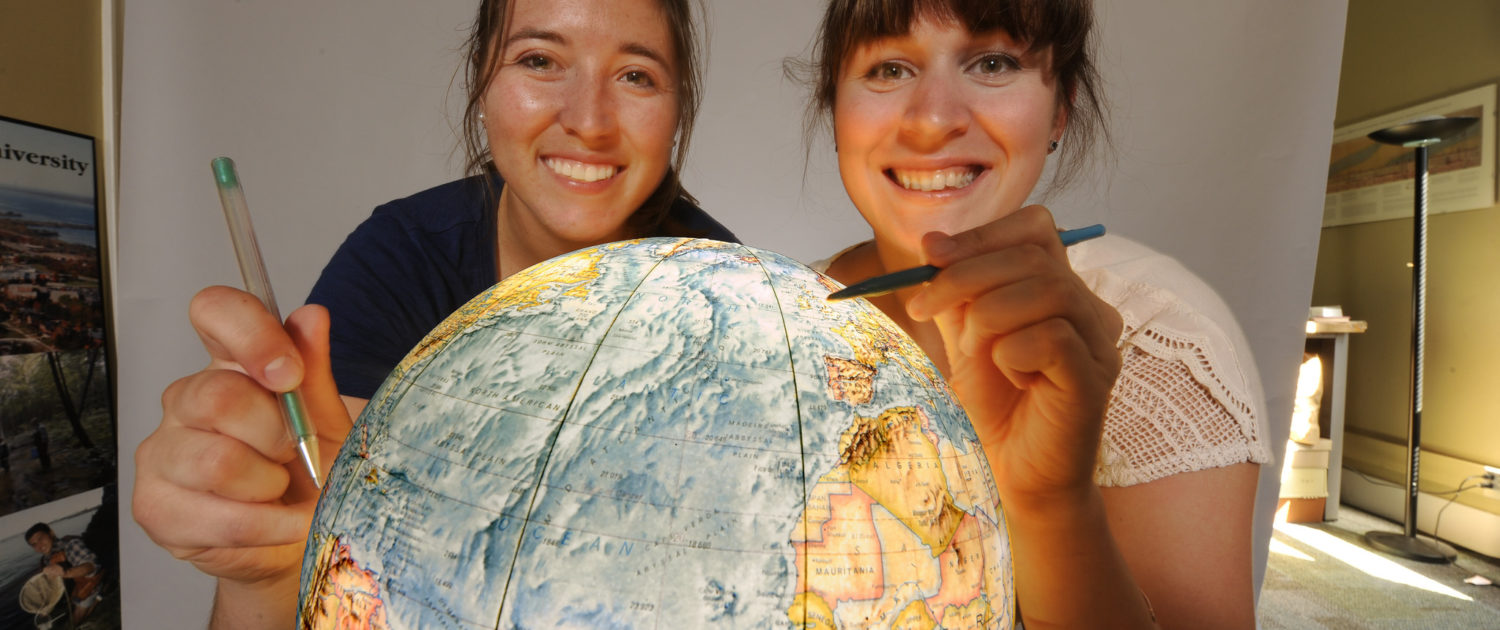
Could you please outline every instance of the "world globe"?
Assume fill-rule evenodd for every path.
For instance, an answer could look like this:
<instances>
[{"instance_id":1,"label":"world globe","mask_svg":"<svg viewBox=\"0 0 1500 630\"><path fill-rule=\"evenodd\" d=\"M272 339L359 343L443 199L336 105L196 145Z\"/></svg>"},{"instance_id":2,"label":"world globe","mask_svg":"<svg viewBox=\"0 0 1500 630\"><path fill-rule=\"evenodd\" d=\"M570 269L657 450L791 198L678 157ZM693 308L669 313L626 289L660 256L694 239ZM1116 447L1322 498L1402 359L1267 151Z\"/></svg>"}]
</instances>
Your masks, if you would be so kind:
<instances>
[{"instance_id":1,"label":"world globe","mask_svg":"<svg viewBox=\"0 0 1500 630\"><path fill-rule=\"evenodd\" d=\"M866 300L828 302L838 284L781 254L711 240L652 238L588 248L534 265L478 296L437 327L393 370L356 422L333 467L315 514L301 575L300 628L1011 628L1015 613L1009 542L994 483L972 425L933 365L906 335Z\"/></svg>"}]
</instances>

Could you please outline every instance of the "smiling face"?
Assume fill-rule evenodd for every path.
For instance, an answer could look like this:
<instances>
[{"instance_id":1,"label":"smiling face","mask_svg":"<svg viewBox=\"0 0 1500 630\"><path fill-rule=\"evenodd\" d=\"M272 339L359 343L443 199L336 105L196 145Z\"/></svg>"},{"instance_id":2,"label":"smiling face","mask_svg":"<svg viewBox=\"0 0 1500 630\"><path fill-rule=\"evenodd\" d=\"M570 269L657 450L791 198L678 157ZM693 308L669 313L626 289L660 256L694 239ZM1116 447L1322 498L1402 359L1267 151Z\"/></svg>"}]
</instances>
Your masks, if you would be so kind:
<instances>
[{"instance_id":1,"label":"smiling face","mask_svg":"<svg viewBox=\"0 0 1500 630\"><path fill-rule=\"evenodd\" d=\"M878 39L854 48L841 65L833 106L833 123L842 180L852 201L874 230L877 242L914 258L922 235L933 230L954 233L985 224L1020 208L1034 188L1045 165L1049 144L1060 136L1066 117L1049 71L1047 50L1033 51L999 31L975 35L956 22L921 17L905 35Z\"/></svg>"},{"instance_id":2,"label":"smiling face","mask_svg":"<svg viewBox=\"0 0 1500 630\"><path fill-rule=\"evenodd\" d=\"M53 537L45 532L37 532L26 539L28 543L38 554L45 555L51 551L53 544Z\"/></svg>"},{"instance_id":3,"label":"smiling face","mask_svg":"<svg viewBox=\"0 0 1500 630\"><path fill-rule=\"evenodd\" d=\"M506 182L500 202L502 232L512 247L534 248L547 255L630 236L624 222L648 199L667 173L678 126L677 71L668 24L657 0L521 0L513 2L494 78L483 99L487 140L495 166Z\"/></svg>"}]
</instances>

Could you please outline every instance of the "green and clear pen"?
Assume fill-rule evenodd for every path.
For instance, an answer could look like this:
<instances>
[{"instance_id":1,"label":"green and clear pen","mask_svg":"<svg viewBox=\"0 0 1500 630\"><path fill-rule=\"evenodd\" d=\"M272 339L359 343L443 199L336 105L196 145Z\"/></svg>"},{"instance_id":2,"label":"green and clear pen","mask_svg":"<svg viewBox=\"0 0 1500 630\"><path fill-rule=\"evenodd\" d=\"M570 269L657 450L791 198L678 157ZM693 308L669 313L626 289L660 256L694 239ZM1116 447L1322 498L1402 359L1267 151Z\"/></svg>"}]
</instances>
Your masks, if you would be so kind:
<instances>
[{"instance_id":1,"label":"green and clear pen","mask_svg":"<svg viewBox=\"0 0 1500 630\"><path fill-rule=\"evenodd\" d=\"M282 321L269 281L253 229L243 190L232 159L219 156L211 161L219 195L246 290L256 296L278 322ZM299 453L315 486L322 488L318 472L320 462L316 431L299 391L294 389L279 395L285 423L296 441Z\"/></svg>"},{"instance_id":2,"label":"green and clear pen","mask_svg":"<svg viewBox=\"0 0 1500 630\"><path fill-rule=\"evenodd\" d=\"M830 301L837 301L861 297L874 297L926 282L932 279L941 269L930 264L885 274L856 283L844 289L831 293L826 299ZM1101 224L1094 224L1086 227L1060 231L1059 238L1065 247L1105 235L1105 227Z\"/></svg>"}]
</instances>

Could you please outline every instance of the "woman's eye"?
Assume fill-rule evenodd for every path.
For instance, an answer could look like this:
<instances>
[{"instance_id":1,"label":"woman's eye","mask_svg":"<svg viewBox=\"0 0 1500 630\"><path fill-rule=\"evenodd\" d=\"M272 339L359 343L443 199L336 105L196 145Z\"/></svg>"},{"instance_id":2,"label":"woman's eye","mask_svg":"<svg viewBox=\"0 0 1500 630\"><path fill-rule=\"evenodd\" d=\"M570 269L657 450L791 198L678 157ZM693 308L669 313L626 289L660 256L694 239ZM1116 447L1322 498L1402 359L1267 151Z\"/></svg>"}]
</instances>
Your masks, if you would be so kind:
<instances>
[{"instance_id":1,"label":"woman's eye","mask_svg":"<svg viewBox=\"0 0 1500 630\"><path fill-rule=\"evenodd\" d=\"M655 82L647 72L639 70L632 70L624 73L622 79L629 84L641 87L655 87Z\"/></svg>"},{"instance_id":2,"label":"woman's eye","mask_svg":"<svg viewBox=\"0 0 1500 630\"><path fill-rule=\"evenodd\" d=\"M534 70L547 70L552 68L554 64L551 59L545 56L536 54L523 57L519 62L523 67Z\"/></svg>"},{"instance_id":3,"label":"woman's eye","mask_svg":"<svg viewBox=\"0 0 1500 630\"><path fill-rule=\"evenodd\" d=\"M983 75L994 76L1018 69L1019 65L1014 59L1007 55L992 53L982 57L972 65L971 69Z\"/></svg>"},{"instance_id":4,"label":"woman's eye","mask_svg":"<svg viewBox=\"0 0 1500 630\"><path fill-rule=\"evenodd\" d=\"M910 69L900 64L892 62L885 62L876 65L868 74L869 78L881 81L894 81L904 79L910 77L911 73Z\"/></svg>"}]
</instances>

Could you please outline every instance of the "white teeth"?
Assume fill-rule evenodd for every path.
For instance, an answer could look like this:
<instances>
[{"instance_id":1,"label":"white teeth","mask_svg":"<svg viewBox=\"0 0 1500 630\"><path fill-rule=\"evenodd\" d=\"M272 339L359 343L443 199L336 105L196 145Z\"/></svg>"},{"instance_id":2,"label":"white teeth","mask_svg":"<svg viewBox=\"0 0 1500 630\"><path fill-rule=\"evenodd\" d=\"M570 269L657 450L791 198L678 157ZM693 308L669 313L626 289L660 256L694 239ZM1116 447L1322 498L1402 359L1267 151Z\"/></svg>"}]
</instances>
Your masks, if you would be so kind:
<instances>
[{"instance_id":1,"label":"white teeth","mask_svg":"<svg viewBox=\"0 0 1500 630\"><path fill-rule=\"evenodd\" d=\"M555 158L547 158L543 161L552 171L564 177L587 183L599 181L611 178L620 170L617 166L608 165L586 164L578 161Z\"/></svg>"},{"instance_id":2,"label":"white teeth","mask_svg":"<svg viewBox=\"0 0 1500 630\"><path fill-rule=\"evenodd\" d=\"M971 167L958 167L933 171L891 170L898 184L907 189L926 192L963 188L972 183L979 173Z\"/></svg>"}]
</instances>

